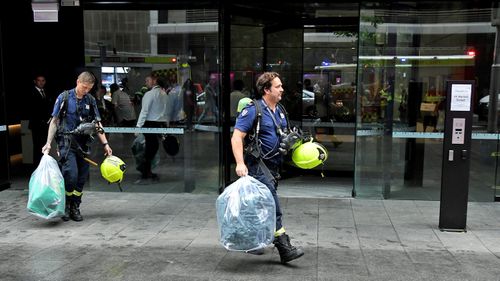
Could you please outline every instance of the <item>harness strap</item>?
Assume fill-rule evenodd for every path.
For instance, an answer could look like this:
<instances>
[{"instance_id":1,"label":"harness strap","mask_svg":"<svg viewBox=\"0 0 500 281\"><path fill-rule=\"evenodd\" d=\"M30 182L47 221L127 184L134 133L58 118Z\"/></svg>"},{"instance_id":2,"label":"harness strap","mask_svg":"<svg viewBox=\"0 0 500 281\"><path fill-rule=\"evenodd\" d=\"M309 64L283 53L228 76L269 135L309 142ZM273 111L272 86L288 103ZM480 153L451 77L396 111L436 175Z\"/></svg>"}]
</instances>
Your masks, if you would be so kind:
<instances>
[{"instance_id":1,"label":"harness strap","mask_svg":"<svg viewBox=\"0 0 500 281\"><path fill-rule=\"evenodd\" d=\"M67 113L69 92L66 89L63 93L63 95L59 111L58 116L60 124L62 122L61 130L65 130L63 129L66 128L66 118L65 118Z\"/></svg>"},{"instance_id":2,"label":"harness strap","mask_svg":"<svg viewBox=\"0 0 500 281\"><path fill-rule=\"evenodd\" d=\"M254 135L252 140L250 141L254 144L248 144L254 147L253 148L257 150L258 153L252 153L252 157L253 156L258 160L258 164L260 167L265 176L271 180L275 183L276 183L276 179L275 178L272 174L267 166L263 161L261 148L259 142L259 138L260 126L262 118L262 105L261 105L259 100L254 99L253 102L255 106L256 110L256 117L254 123ZM274 115L273 118L274 120Z\"/></svg>"},{"instance_id":3,"label":"harness strap","mask_svg":"<svg viewBox=\"0 0 500 281\"><path fill-rule=\"evenodd\" d=\"M290 131L291 129L291 127L288 114L286 110L282 104L280 103L277 104L277 105L280 110L285 116L285 118L287 126L287 130Z\"/></svg>"},{"instance_id":4,"label":"harness strap","mask_svg":"<svg viewBox=\"0 0 500 281\"><path fill-rule=\"evenodd\" d=\"M261 105L258 100L254 99L253 102L255 106L256 110L256 120L257 120L255 124L255 139L258 140L258 136L260 131L260 125L262 117L262 109Z\"/></svg>"},{"instance_id":5,"label":"harness strap","mask_svg":"<svg viewBox=\"0 0 500 281\"><path fill-rule=\"evenodd\" d=\"M58 117L59 121L59 125L56 134L59 134L63 139L64 145L68 147L65 157L71 148L74 148L80 155L84 156L88 156L87 151L84 151L81 146L75 138L74 135L69 135L65 134L64 130L68 130L67 127L66 117L68 109L69 97L69 91L65 90L63 93L62 99L59 110ZM89 116L86 118L91 118L96 119L96 114L94 110L95 99L90 95L89 98L90 102L89 107L90 105L90 109ZM76 106L77 113L81 122L80 109L77 103Z\"/></svg>"},{"instance_id":6,"label":"harness strap","mask_svg":"<svg viewBox=\"0 0 500 281\"><path fill-rule=\"evenodd\" d=\"M278 124L278 123L275 117L273 112L272 111L269 107L266 107L266 108L270 114L274 124L276 128L277 133L279 137L282 135L283 131L281 128L281 123Z\"/></svg>"},{"instance_id":7,"label":"harness strap","mask_svg":"<svg viewBox=\"0 0 500 281\"><path fill-rule=\"evenodd\" d=\"M276 179L271 173L268 167L266 166L261 157L258 158L258 163L262 171L266 177L270 179L276 184Z\"/></svg>"}]
</instances>

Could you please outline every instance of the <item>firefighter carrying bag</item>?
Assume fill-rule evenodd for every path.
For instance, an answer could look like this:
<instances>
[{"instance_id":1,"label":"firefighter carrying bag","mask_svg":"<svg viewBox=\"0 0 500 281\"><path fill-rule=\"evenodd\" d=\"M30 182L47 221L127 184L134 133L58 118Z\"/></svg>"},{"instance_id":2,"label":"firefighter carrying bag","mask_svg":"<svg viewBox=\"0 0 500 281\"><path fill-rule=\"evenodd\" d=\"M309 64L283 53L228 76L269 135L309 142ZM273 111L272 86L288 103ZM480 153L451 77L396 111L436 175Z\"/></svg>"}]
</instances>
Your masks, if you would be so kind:
<instances>
[{"instance_id":1,"label":"firefighter carrying bag","mask_svg":"<svg viewBox=\"0 0 500 281\"><path fill-rule=\"evenodd\" d=\"M276 220L275 201L269 189L262 183L256 179L248 175L240 178L226 188L216 201L216 209L220 235L220 242L227 250L236 251L251 251L261 249L272 243L274 238Z\"/></svg>"},{"instance_id":2,"label":"firefighter carrying bag","mask_svg":"<svg viewBox=\"0 0 500 281\"><path fill-rule=\"evenodd\" d=\"M29 183L29 196L27 206L29 212L37 216L47 219L58 217L64 215L65 207L65 188L64 179L59 168L57 161L49 155L43 155L39 165L36 170L32 174Z\"/></svg>"}]
</instances>

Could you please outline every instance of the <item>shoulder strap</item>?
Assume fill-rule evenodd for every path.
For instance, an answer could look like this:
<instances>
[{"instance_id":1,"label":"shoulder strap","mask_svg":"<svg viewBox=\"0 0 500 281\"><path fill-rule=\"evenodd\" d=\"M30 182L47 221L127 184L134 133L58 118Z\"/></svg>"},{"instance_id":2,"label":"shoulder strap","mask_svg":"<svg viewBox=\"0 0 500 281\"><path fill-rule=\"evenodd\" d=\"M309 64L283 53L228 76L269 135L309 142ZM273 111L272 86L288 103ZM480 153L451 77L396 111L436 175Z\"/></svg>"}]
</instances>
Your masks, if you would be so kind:
<instances>
[{"instance_id":1,"label":"shoulder strap","mask_svg":"<svg viewBox=\"0 0 500 281\"><path fill-rule=\"evenodd\" d=\"M291 127L289 119L288 114L284 106L280 103L277 104L277 105L281 112L282 111L284 113L286 122L287 122L287 130L290 131L291 129Z\"/></svg>"},{"instance_id":2,"label":"shoulder strap","mask_svg":"<svg viewBox=\"0 0 500 281\"><path fill-rule=\"evenodd\" d=\"M254 124L253 126L256 139L258 139L258 137L260 130L260 125L262 117L262 107L260 102L258 101L260 100L253 99L252 102L254 103L255 107L255 115Z\"/></svg>"},{"instance_id":3,"label":"shoulder strap","mask_svg":"<svg viewBox=\"0 0 500 281\"><path fill-rule=\"evenodd\" d=\"M63 95L61 103L59 112L58 117L60 119L65 117L67 112L68 104L69 91L65 90L63 93Z\"/></svg>"},{"instance_id":4,"label":"shoulder strap","mask_svg":"<svg viewBox=\"0 0 500 281\"><path fill-rule=\"evenodd\" d=\"M90 115L93 120L95 120L100 121L101 121L99 117L99 120L98 120L97 119L96 113L94 109L96 105L96 100L94 96L90 94L85 95L88 96L91 104L90 105Z\"/></svg>"},{"instance_id":5,"label":"shoulder strap","mask_svg":"<svg viewBox=\"0 0 500 281\"><path fill-rule=\"evenodd\" d=\"M59 122L60 123L58 124L63 126L59 126L58 131L63 130L66 128L66 119L65 117L67 112L68 104L69 91L67 90L66 89L63 93L62 99L58 115Z\"/></svg>"},{"instance_id":6,"label":"shoulder strap","mask_svg":"<svg viewBox=\"0 0 500 281\"><path fill-rule=\"evenodd\" d=\"M245 153L251 155L257 159L259 159L261 155L260 145L259 140L260 125L262 116L262 107L259 100L254 99L248 104L253 103L255 107L255 117L253 123L252 129L247 135L245 139L245 143L244 150Z\"/></svg>"},{"instance_id":7,"label":"shoulder strap","mask_svg":"<svg viewBox=\"0 0 500 281\"><path fill-rule=\"evenodd\" d=\"M254 99L253 102L255 105L256 111L256 115L254 121L254 130L253 143L255 148L255 152L259 155L255 158L258 159L258 164L260 168L266 177L272 181L276 183L276 179L275 178L271 173L269 169L265 164L263 161L260 148L258 136L259 136L261 119L262 119L262 106L260 101ZM254 157L256 156L254 153Z\"/></svg>"}]
</instances>

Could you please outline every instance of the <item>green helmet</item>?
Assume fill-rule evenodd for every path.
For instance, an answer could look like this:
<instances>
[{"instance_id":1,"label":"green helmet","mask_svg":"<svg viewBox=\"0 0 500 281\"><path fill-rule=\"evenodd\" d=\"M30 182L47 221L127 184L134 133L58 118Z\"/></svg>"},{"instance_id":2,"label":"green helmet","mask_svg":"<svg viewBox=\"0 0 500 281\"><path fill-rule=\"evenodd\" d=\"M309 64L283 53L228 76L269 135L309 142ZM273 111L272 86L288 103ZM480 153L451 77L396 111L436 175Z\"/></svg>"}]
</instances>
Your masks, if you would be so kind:
<instances>
[{"instance_id":1,"label":"green helmet","mask_svg":"<svg viewBox=\"0 0 500 281\"><path fill-rule=\"evenodd\" d=\"M292 156L292 160L295 165L300 168L305 169L311 169L316 167L321 164L322 164L326 161L328 156L328 152L324 146L319 143L315 142L309 141L311 142L306 142L297 147L293 152Z\"/></svg>"},{"instance_id":2,"label":"green helmet","mask_svg":"<svg viewBox=\"0 0 500 281\"><path fill-rule=\"evenodd\" d=\"M126 164L119 158L115 156L109 156L105 158L100 167L102 177L108 181L108 182L113 183L121 182L123 178L123 175L126 169Z\"/></svg>"},{"instance_id":3,"label":"green helmet","mask_svg":"<svg viewBox=\"0 0 500 281\"><path fill-rule=\"evenodd\" d=\"M248 103L252 102L252 99L251 99L247 97L243 97L245 98L241 98L238 103L237 111L238 113L240 112L246 107Z\"/></svg>"}]
</instances>

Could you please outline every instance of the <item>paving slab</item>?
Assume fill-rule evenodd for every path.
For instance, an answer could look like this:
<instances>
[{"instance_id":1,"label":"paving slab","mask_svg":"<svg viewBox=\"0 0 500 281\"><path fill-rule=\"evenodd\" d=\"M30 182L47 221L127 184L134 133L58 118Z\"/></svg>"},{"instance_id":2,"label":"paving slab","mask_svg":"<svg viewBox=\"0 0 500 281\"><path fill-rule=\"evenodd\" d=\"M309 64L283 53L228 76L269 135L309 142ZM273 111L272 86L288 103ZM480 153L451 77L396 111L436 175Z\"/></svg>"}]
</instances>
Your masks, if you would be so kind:
<instances>
[{"instance_id":1,"label":"paving slab","mask_svg":"<svg viewBox=\"0 0 500 281\"><path fill-rule=\"evenodd\" d=\"M261 256L228 251L221 246L215 210L216 194L99 192L95 191L86 192L81 208L85 220L81 222L42 219L26 212L27 190L6 190L0 193L0 280L76 281L81 280L273 280L354 280L499 280L500 272L500 203L469 203L468 232L442 232L437 228L439 217L439 202L406 200L375 200L344 198L315 198L281 197L284 213L284 224L294 245L303 247L305 256L286 265L281 265L277 251L271 244Z\"/></svg>"}]
</instances>

